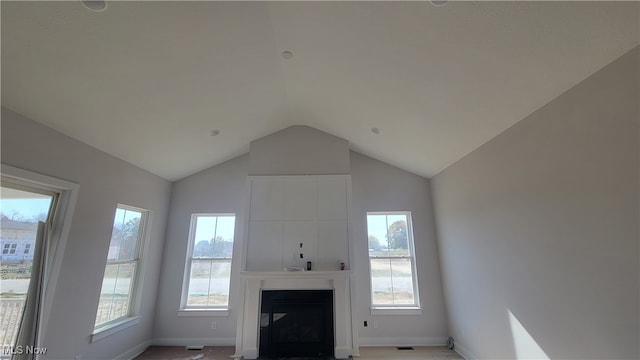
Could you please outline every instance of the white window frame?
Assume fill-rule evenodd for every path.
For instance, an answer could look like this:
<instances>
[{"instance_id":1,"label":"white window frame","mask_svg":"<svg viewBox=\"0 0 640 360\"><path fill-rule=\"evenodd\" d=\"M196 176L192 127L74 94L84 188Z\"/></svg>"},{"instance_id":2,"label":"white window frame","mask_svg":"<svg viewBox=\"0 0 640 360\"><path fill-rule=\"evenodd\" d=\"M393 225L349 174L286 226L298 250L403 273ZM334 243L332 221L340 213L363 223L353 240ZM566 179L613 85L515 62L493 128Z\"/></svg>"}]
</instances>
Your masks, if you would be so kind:
<instances>
[{"instance_id":1,"label":"white window frame","mask_svg":"<svg viewBox=\"0 0 640 360\"><path fill-rule=\"evenodd\" d=\"M45 271L44 288L41 311L41 317L37 335L38 343L36 347L42 347L40 341L44 338L50 316L53 312L53 299L64 257L67 241L69 236L76 204L80 189L78 184L5 164L0 164L0 172L2 176L2 180L20 186L25 186L57 194L57 200L52 213L49 248L46 255L48 260Z\"/></svg>"},{"instance_id":2,"label":"white window frame","mask_svg":"<svg viewBox=\"0 0 640 360\"><path fill-rule=\"evenodd\" d=\"M139 314L141 288L143 268L143 259L144 247L147 241L149 226L152 211L132 206L118 203L113 213L114 217L111 223L115 223L115 217L118 209L137 212L141 213L140 225L134 258L131 260L111 260L107 259L105 266L105 273L108 266L117 264L134 263L135 267L130 286L128 310L127 314L98 325L94 325L94 330L91 336L91 341L95 342L122 330L137 324L140 318ZM97 311L94 317L94 323L98 315Z\"/></svg>"},{"instance_id":3,"label":"white window frame","mask_svg":"<svg viewBox=\"0 0 640 360\"><path fill-rule=\"evenodd\" d=\"M233 240L235 248L237 229L237 214L233 213L193 213L191 216L188 243L185 264L185 268L183 280L183 285L180 306L178 312L178 316L228 316L230 307L231 299L229 298L227 305L199 306L187 305L192 262L194 261L193 252L195 244L195 240L197 220L200 217L217 217L234 216L234 231ZM225 261L230 261L230 289L231 283L233 264L234 250L230 258L220 257L197 258L198 260Z\"/></svg>"},{"instance_id":4,"label":"white window frame","mask_svg":"<svg viewBox=\"0 0 640 360\"><path fill-rule=\"evenodd\" d=\"M371 211L366 213L365 222L367 226L367 245L368 243L368 215L402 215L406 216L407 228L407 248L410 255L402 256L372 256L368 253L368 259L370 286L370 291L371 315L417 315L421 314L421 310L418 283L418 275L416 269L416 263L412 216L411 211ZM371 259L409 259L411 264L412 276L413 294L414 304L375 304L373 294L373 278L371 270Z\"/></svg>"}]
</instances>

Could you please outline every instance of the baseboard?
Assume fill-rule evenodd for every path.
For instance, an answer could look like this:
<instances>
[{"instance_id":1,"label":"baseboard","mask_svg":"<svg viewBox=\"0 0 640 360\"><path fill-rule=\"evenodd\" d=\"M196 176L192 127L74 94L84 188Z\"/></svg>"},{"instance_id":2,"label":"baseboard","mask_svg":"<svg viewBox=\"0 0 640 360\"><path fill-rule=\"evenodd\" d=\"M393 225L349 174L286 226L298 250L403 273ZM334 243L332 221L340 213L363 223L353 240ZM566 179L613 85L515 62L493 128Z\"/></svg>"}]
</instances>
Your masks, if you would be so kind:
<instances>
[{"instance_id":1,"label":"baseboard","mask_svg":"<svg viewBox=\"0 0 640 360\"><path fill-rule=\"evenodd\" d=\"M152 345L152 340L148 340L134 347L123 353L118 356L114 357L114 360L131 360L133 359L145 351L148 347Z\"/></svg>"},{"instance_id":2,"label":"baseboard","mask_svg":"<svg viewBox=\"0 0 640 360\"><path fill-rule=\"evenodd\" d=\"M362 346L445 346L447 342L447 338L445 337L413 338L406 337L398 338L367 338L359 337L359 345Z\"/></svg>"},{"instance_id":3,"label":"baseboard","mask_svg":"<svg viewBox=\"0 0 640 360\"><path fill-rule=\"evenodd\" d=\"M235 337L233 338L157 338L152 340L152 345L163 346L190 346L194 345L215 346L236 346L236 341Z\"/></svg>"},{"instance_id":4,"label":"baseboard","mask_svg":"<svg viewBox=\"0 0 640 360\"><path fill-rule=\"evenodd\" d=\"M458 342L455 342L454 351L457 353L466 360L478 360L480 359L476 356L465 347L461 345L460 346Z\"/></svg>"}]
</instances>

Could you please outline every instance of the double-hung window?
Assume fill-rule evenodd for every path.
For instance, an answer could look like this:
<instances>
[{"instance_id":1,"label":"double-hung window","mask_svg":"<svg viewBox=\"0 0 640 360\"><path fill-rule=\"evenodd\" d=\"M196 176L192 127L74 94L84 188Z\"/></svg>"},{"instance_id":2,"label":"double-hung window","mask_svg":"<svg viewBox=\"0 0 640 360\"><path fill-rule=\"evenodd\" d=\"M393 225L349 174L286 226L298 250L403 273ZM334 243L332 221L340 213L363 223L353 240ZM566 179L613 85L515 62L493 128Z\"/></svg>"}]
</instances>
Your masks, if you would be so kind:
<instances>
[{"instance_id":1,"label":"double-hung window","mask_svg":"<svg viewBox=\"0 0 640 360\"><path fill-rule=\"evenodd\" d=\"M412 309L419 308L419 303L415 265L414 245L411 218L411 213L407 211L395 211L391 212L367 212L368 243L370 264L372 309Z\"/></svg>"},{"instance_id":2,"label":"double-hung window","mask_svg":"<svg viewBox=\"0 0 640 360\"><path fill-rule=\"evenodd\" d=\"M118 205L115 216L107 259L95 323L95 328L99 329L127 318L133 315L133 307L136 290L136 280L140 265L142 245L144 237L145 225L148 215L148 211L123 205Z\"/></svg>"},{"instance_id":3,"label":"double-hung window","mask_svg":"<svg viewBox=\"0 0 640 360\"><path fill-rule=\"evenodd\" d=\"M225 311L229 306L229 299L230 279L235 229L235 214L192 214L186 262L181 309L186 310L183 314L195 310L216 310Z\"/></svg>"}]
</instances>

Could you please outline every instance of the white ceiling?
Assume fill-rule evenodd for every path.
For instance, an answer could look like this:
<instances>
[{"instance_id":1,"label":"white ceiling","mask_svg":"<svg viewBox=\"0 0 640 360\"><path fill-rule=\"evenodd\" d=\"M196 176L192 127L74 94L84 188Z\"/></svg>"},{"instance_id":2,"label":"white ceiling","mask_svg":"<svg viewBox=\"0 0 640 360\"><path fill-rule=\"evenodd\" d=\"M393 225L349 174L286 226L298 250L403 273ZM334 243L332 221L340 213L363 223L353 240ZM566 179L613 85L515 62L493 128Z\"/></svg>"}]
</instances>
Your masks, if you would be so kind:
<instances>
[{"instance_id":1,"label":"white ceiling","mask_svg":"<svg viewBox=\"0 0 640 360\"><path fill-rule=\"evenodd\" d=\"M351 141L352 149L424 176L431 177L638 44L639 3L583 2L554 3L498 2L450 2L444 6L434 6L429 2L280 3L268 2L109 2L105 12L90 12L78 2L1 2L2 57L2 105L169 180L178 179L247 152L250 141L292 125L308 125ZM295 54L289 61L280 56L285 49ZM210 137L211 129L220 129L220 136ZM371 127L379 127L381 135L372 134Z\"/></svg>"}]
</instances>

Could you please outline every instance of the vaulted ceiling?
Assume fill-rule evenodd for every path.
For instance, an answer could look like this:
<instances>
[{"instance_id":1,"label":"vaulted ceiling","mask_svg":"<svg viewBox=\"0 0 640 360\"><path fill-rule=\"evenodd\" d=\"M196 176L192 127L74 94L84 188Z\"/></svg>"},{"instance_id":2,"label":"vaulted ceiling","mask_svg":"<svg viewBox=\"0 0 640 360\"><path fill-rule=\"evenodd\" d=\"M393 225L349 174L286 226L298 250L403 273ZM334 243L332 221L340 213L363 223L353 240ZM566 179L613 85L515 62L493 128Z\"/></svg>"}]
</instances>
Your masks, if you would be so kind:
<instances>
[{"instance_id":1,"label":"vaulted ceiling","mask_svg":"<svg viewBox=\"0 0 640 360\"><path fill-rule=\"evenodd\" d=\"M246 152L250 141L294 124L307 125L351 141L352 149L429 178L639 44L639 2L450 2L440 7L427 2L110 2L104 11L92 12L79 2L1 2L2 50L2 105L95 147L167 179L176 180ZM289 60L282 56L284 50L293 54ZM211 136L211 130L219 130L219 135Z\"/></svg>"}]
</instances>

